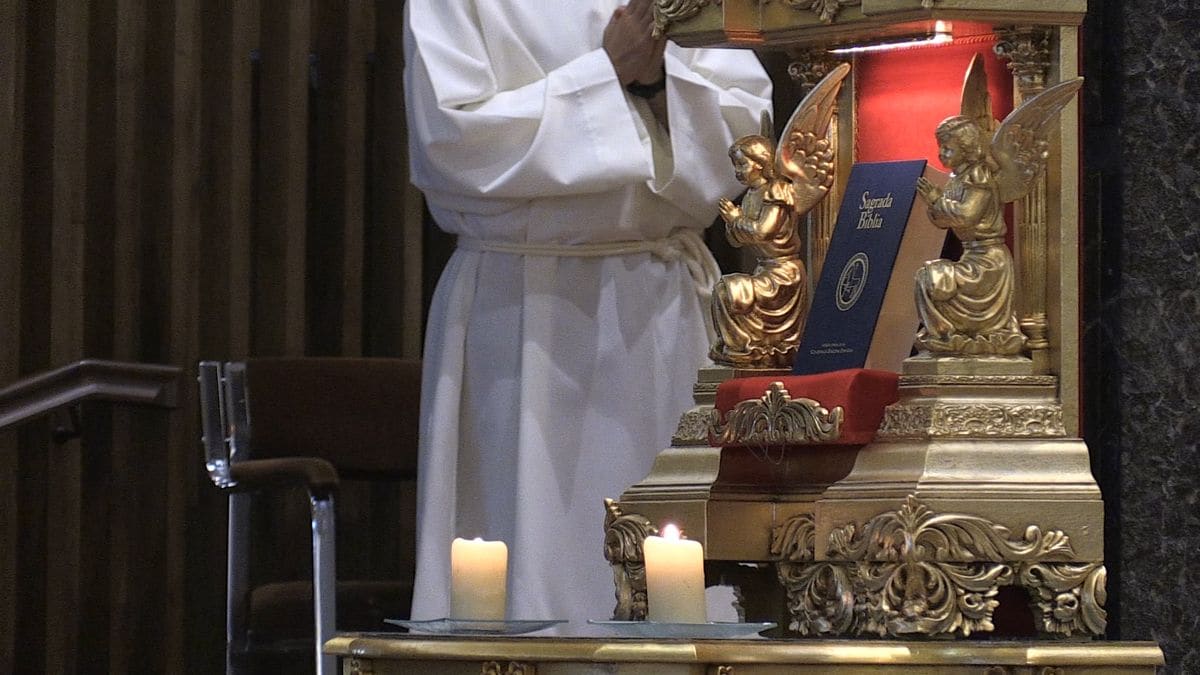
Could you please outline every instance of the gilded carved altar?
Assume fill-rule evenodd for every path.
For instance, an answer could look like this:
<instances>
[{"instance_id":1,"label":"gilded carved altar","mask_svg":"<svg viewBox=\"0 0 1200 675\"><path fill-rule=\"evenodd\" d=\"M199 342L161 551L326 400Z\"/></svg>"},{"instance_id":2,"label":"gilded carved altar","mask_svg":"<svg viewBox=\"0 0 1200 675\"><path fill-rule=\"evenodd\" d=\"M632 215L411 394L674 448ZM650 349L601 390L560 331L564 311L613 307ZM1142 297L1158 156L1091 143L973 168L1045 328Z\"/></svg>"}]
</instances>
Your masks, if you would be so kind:
<instances>
[{"instance_id":1,"label":"gilded carved altar","mask_svg":"<svg viewBox=\"0 0 1200 675\"><path fill-rule=\"evenodd\" d=\"M944 189L920 186L932 215L965 238L963 257L935 261L918 270L918 303L926 327L899 376L899 400L887 408L873 443L863 447L828 445L837 413L795 391L772 387L727 419L713 412L713 394L725 378L768 374L786 378L785 364L730 360L699 373L695 407L684 415L672 443L647 477L608 505L610 536L616 523L677 521L705 545L710 575L746 580L741 596L746 615L772 611L791 636L968 637L993 631L1002 588L1021 589L1037 632L1044 637L1103 636L1106 628L1103 503L1079 429L1078 223L1078 39L1086 2L1039 3L1016 0L656 0L656 25L679 44L784 49L796 59L788 72L814 86L854 57L830 55L826 48L921 38L961 20L988 26L994 51L1011 69L1015 112L1002 124L992 117L977 67L965 78L963 104L937 132L952 179ZM825 133L836 169L827 189L834 205L855 152L855 76L852 66ZM632 540L605 550L630 600L617 605L617 618L642 618L638 582L639 546ZM991 304L977 317L945 303L957 272L980 263L991 269L978 295ZM824 204L807 207L808 270L819 270L833 213ZM746 581L753 565L774 579ZM1016 201L1010 219L1003 219L1005 202ZM961 307L979 307L974 296ZM1012 227L1011 248L1003 236Z\"/></svg>"}]
</instances>

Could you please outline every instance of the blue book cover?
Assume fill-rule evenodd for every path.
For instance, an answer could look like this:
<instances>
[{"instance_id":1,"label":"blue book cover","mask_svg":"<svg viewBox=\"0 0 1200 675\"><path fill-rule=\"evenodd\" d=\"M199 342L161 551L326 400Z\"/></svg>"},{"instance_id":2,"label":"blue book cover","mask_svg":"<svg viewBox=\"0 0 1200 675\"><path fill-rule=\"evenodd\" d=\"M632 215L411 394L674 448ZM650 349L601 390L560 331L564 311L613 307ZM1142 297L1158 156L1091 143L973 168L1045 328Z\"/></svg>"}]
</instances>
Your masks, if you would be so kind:
<instances>
[{"instance_id":1,"label":"blue book cover","mask_svg":"<svg viewBox=\"0 0 1200 675\"><path fill-rule=\"evenodd\" d=\"M793 368L794 374L812 374L848 368L861 368L865 365L916 195L917 179L924 173L927 161L919 160L854 164L851 170L828 250L816 288ZM911 344L911 337L894 336ZM900 271L910 276L915 273L914 269Z\"/></svg>"}]
</instances>

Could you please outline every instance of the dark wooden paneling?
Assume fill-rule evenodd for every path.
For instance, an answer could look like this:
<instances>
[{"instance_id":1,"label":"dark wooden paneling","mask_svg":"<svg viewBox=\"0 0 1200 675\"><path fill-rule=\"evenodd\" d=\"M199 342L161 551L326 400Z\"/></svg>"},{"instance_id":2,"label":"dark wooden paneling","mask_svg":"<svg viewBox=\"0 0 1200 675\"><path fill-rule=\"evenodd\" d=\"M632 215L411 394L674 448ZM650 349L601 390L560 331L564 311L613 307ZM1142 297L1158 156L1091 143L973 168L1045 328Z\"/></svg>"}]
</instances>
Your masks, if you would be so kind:
<instances>
[{"instance_id":1,"label":"dark wooden paneling","mask_svg":"<svg viewBox=\"0 0 1200 675\"><path fill-rule=\"evenodd\" d=\"M73 0L59 0L55 7L53 106L51 253L50 356L53 363L67 363L83 352L85 282L86 186L88 39L89 6ZM47 522L46 672L76 673L80 632L82 553L81 517L83 490L82 462L78 440L51 449L55 488L48 491L46 516Z\"/></svg>"},{"instance_id":2,"label":"dark wooden paneling","mask_svg":"<svg viewBox=\"0 0 1200 675\"><path fill-rule=\"evenodd\" d=\"M420 350L420 202L407 180L400 51L402 3L319 0L83 0L0 0L0 137L11 138L0 161L0 385L85 357L174 364L193 374L197 359L309 353L414 357ZM57 418L0 433L0 672L219 672L223 661L225 497L207 479L199 448L195 387L184 382L177 411L166 413L88 405L81 414L81 438L57 446L49 438ZM342 558L346 571L385 575L409 569L411 531L380 545L370 531L411 517L411 496L368 491L345 498L345 516L364 531L344 530L355 544ZM306 534L265 528L258 534L276 544L296 576L308 572ZM304 496L291 494L289 507L304 524Z\"/></svg>"},{"instance_id":3,"label":"dark wooden paneling","mask_svg":"<svg viewBox=\"0 0 1200 675\"><path fill-rule=\"evenodd\" d=\"M176 0L172 31L173 41L171 121L171 167L170 318L169 363L194 364L199 360L198 331L201 294L199 279L201 221L200 217L201 153L203 148L201 130L201 0ZM165 644L168 670L181 672L190 659L192 645L188 637L195 634L192 623L203 618L188 610L190 598L209 589L199 589L192 585L190 573L200 561L189 548L187 540L200 484L194 456L182 451L168 454L166 481L173 488L167 492L167 622L185 629L169 633ZM195 447L199 432L195 415L176 415L170 419L169 439L171 448ZM189 386L181 390L179 404L184 411L197 410L196 387Z\"/></svg>"},{"instance_id":4,"label":"dark wooden paneling","mask_svg":"<svg viewBox=\"0 0 1200 675\"><path fill-rule=\"evenodd\" d=\"M261 120L259 133L261 173L258 177L259 198L254 246L255 274L253 311L255 324L261 329L253 336L252 349L259 354L297 355L305 352L305 253L308 207L308 162L307 146L309 117L308 96L311 6L307 0L265 0L262 4L262 25L272 27L262 32Z\"/></svg>"},{"instance_id":5,"label":"dark wooden paneling","mask_svg":"<svg viewBox=\"0 0 1200 675\"><path fill-rule=\"evenodd\" d=\"M19 375L21 325L20 282L22 271L21 249L22 221L23 104L25 45L25 4L19 0L0 0L0 138L11 139L6 152L0 154L0 296L0 382L12 382ZM18 550L16 545L2 545L0 549L0 672L16 672L16 649L18 582ZM18 475L18 446L13 433L0 434L0 543L16 543L18 536L18 490L16 481L4 479Z\"/></svg>"},{"instance_id":6,"label":"dark wooden paneling","mask_svg":"<svg viewBox=\"0 0 1200 675\"><path fill-rule=\"evenodd\" d=\"M140 319L142 313L140 260L144 233L142 222L143 175L142 154L146 124L143 103L146 92L146 43L147 23L146 0L117 0L115 43L114 116L114 213L113 257L115 264L112 293L113 319L113 358L132 362L142 357ZM136 426L139 418L133 411L119 410L113 412L113 432L111 448L112 485L115 493L123 497L112 502L109 551L110 565L109 672L148 672L154 669L133 667L148 651L137 649L128 636L162 640L162 632L146 634L139 619L161 611L161 603L155 601L155 590L164 588L159 574L146 574L143 557L157 548L145 539L150 533L141 523L148 513L144 482L148 465L137 443Z\"/></svg>"},{"instance_id":7,"label":"dark wooden paneling","mask_svg":"<svg viewBox=\"0 0 1200 675\"><path fill-rule=\"evenodd\" d=\"M367 313L365 343L368 352L418 355L421 348L421 330L414 330L412 316L406 316L402 308L422 307L423 224L421 203L409 182L407 164L407 135L403 89L395 84L402 81L404 61L402 39L403 3L380 2L375 5L375 50L368 76L371 107L368 113L368 147L373 181L367 213L366 250Z\"/></svg>"}]
</instances>

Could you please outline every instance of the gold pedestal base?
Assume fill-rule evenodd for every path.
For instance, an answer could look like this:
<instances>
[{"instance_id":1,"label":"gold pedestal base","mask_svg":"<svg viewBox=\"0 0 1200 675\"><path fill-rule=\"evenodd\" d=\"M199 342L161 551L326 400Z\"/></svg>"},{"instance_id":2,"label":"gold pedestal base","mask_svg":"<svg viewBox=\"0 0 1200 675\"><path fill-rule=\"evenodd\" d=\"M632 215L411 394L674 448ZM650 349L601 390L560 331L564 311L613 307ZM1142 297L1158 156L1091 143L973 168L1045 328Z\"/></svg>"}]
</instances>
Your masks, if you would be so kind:
<instances>
[{"instance_id":1,"label":"gold pedestal base","mask_svg":"<svg viewBox=\"0 0 1200 675\"><path fill-rule=\"evenodd\" d=\"M1028 359L939 359L922 357L906 360L898 402L887 410L876 441L861 450L850 473L827 489L814 507L811 559L807 550L780 564L780 576L787 590L795 630L811 633L959 636L994 630L993 618L1000 586L1018 586L1026 591L1038 631L1050 636L1103 635L1106 570L1103 564L1103 501L1091 472L1088 449L1080 439L1065 438L1055 378L1036 374Z\"/></svg>"},{"instance_id":2,"label":"gold pedestal base","mask_svg":"<svg viewBox=\"0 0 1200 675\"><path fill-rule=\"evenodd\" d=\"M645 618L645 584L640 541L668 519L704 545L711 572L721 562L774 563L782 600L764 600L743 592L745 604L786 615L753 615L754 620L782 620L794 634L833 636L965 636L992 631L1002 586L1022 588L1037 631L1047 636L1103 635L1106 570L1103 564L1103 501L1091 472L1088 449L1081 440L1065 437L1055 377L1039 374L1031 360L1020 358L961 359L920 357L906 361L898 402L888 408L875 442L870 445L770 448L708 446L708 423L717 384L734 372L701 371L696 408L685 415L672 447L660 454L650 475L608 505L605 554L613 565L619 599L615 619Z\"/></svg>"}]
</instances>

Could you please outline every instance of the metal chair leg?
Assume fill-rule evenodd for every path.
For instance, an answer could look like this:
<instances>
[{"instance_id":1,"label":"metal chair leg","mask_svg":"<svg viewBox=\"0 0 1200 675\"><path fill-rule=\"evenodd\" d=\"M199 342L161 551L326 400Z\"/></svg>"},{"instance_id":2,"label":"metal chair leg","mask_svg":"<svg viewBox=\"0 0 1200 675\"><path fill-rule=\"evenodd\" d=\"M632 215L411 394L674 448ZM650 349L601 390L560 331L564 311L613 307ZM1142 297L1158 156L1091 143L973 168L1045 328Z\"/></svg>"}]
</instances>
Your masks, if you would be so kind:
<instances>
[{"instance_id":1,"label":"metal chair leg","mask_svg":"<svg viewBox=\"0 0 1200 675\"><path fill-rule=\"evenodd\" d=\"M227 603L226 648L226 675L240 675L245 672L244 653L248 636L249 545L250 507L251 494L230 494L228 505Z\"/></svg>"},{"instance_id":2,"label":"metal chair leg","mask_svg":"<svg viewBox=\"0 0 1200 675\"><path fill-rule=\"evenodd\" d=\"M312 516L314 592L316 671L318 675L335 675L337 668L337 656L323 654L324 643L334 636L336 611L336 570L334 501L332 497L310 497Z\"/></svg>"}]
</instances>

